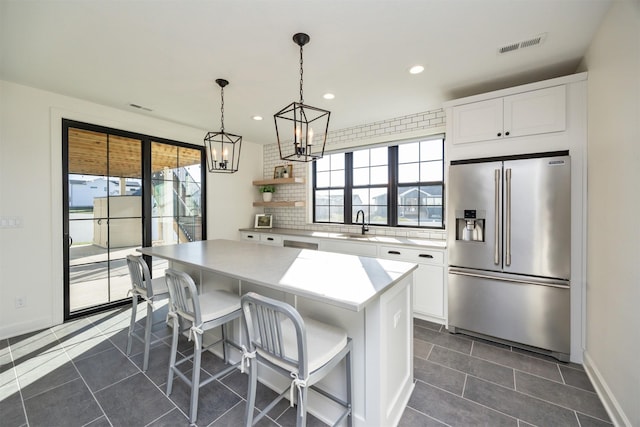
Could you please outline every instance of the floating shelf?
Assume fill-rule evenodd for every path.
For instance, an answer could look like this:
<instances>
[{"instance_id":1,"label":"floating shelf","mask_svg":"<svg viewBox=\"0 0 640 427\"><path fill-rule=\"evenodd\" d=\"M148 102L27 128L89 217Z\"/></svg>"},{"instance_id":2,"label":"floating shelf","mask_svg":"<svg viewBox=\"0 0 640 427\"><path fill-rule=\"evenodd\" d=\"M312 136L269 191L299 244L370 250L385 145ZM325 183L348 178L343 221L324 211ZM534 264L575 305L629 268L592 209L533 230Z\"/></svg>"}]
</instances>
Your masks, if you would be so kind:
<instances>
[{"instance_id":1,"label":"floating shelf","mask_svg":"<svg viewBox=\"0 0 640 427\"><path fill-rule=\"evenodd\" d=\"M279 178L260 180L255 180L251 183L255 186L269 185L288 184L302 184L305 182L303 177L294 177L292 178Z\"/></svg>"},{"instance_id":2,"label":"floating shelf","mask_svg":"<svg viewBox=\"0 0 640 427\"><path fill-rule=\"evenodd\" d=\"M267 202L261 201L252 202L254 207L301 207L305 206L305 201L277 201Z\"/></svg>"}]
</instances>

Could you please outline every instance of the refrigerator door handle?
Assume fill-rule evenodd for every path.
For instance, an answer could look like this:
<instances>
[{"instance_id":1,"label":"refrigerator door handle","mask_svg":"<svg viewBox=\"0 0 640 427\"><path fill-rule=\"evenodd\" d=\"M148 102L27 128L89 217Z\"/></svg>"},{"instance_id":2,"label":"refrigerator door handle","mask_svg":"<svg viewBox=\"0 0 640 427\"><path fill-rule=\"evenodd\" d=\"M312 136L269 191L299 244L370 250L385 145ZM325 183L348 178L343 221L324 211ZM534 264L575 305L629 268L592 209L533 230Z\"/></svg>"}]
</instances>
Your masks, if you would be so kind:
<instances>
[{"instance_id":1,"label":"refrigerator door handle","mask_svg":"<svg viewBox=\"0 0 640 427\"><path fill-rule=\"evenodd\" d=\"M509 276L494 275L483 273L482 271L458 269L454 267L449 267L449 274L459 275L478 278L524 284L548 286L560 288L570 288L570 284L566 281L542 278L538 278L530 280Z\"/></svg>"},{"instance_id":2,"label":"refrigerator door handle","mask_svg":"<svg viewBox=\"0 0 640 427\"><path fill-rule=\"evenodd\" d=\"M510 267L511 263L511 180L512 170L513 169L509 168L505 170L506 175L505 179L506 189L506 227L505 235L506 245L505 252L505 265Z\"/></svg>"},{"instance_id":3,"label":"refrigerator door handle","mask_svg":"<svg viewBox=\"0 0 640 427\"><path fill-rule=\"evenodd\" d=\"M494 235L494 264L499 266L500 262L499 241L499 232L500 226L499 222L500 220L499 215L500 201L499 197L500 191L500 169L494 169L494 181L495 185L494 196L494 201L495 205L494 210L495 214Z\"/></svg>"}]
</instances>

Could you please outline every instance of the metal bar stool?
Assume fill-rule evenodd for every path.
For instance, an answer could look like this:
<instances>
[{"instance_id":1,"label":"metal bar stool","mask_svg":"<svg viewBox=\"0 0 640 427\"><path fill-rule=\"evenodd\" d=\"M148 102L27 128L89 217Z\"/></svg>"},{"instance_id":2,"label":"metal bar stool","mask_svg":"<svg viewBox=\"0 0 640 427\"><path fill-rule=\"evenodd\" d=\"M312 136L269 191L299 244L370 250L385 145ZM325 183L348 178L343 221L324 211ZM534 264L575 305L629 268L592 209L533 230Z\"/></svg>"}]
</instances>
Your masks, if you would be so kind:
<instances>
[{"instance_id":1,"label":"metal bar stool","mask_svg":"<svg viewBox=\"0 0 640 427\"><path fill-rule=\"evenodd\" d=\"M153 323L153 305L154 301L165 299L169 297L168 290L164 277L151 279L150 271L147 264L141 256L127 255L127 262L132 284L131 292L132 296L132 311L128 335L126 354L130 356L132 345L132 338L136 338L144 344L143 371L147 371L148 365L149 353L150 345L162 340L161 338L151 341L151 334ZM147 308L146 321L144 329L144 336L141 336L136 329L137 306L139 301L139 296L147 302Z\"/></svg>"},{"instance_id":2,"label":"metal bar stool","mask_svg":"<svg viewBox=\"0 0 640 427\"><path fill-rule=\"evenodd\" d=\"M240 350L239 346L226 338L226 323L241 317L240 297L229 292L216 290L198 295L196 286L192 278L188 274L171 269L166 269L165 274L170 296L170 306L169 317L173 319L173 331L170 360L167 384L167 395L171 395L173 382L175 376L183 380L191 389L189 417L191 423L195 423L197 415L199 388L227 374L237 367L240 362L230 365L206 380L200 382L201 353L217 344L222 343L223 356L224 362L228 364L228 344ZM192 355L176 361L179 334L189 328L189 339L194 341L194 351ZM203 347L202 336L203 332L221 326L222 338L206 347ZM178 369L179 365L189 360L194 360L191 380Z\"/></svg>"},{"instance_id":3,"label":"metal bar stool","mask_svg":"<svg viewBox=\"0 0 640 427\"><path fill-rule=\"evenodd\" d=\"M246 363L249 367L249 381L245 421L246 426L252 426L271 410L288 392L292 407L294 400L294 394L297 395L297 411L296 426L306 426L307 404L307 389L311 388L342 406L344 410L335 423L337 426L346 416L349 427L352 425L352 341L343 329L307 318L303 319L296 309L289 304L250 292L241 297L242 307L249 348L243 351L243 371ZM256 361L267 365L286 376L293 379L290 387L286 389L254 419L254 410L258 371ZM346 359L346 401L330 394L314 385L339 364L342 359Z\"/></svg>"}]
</instances>

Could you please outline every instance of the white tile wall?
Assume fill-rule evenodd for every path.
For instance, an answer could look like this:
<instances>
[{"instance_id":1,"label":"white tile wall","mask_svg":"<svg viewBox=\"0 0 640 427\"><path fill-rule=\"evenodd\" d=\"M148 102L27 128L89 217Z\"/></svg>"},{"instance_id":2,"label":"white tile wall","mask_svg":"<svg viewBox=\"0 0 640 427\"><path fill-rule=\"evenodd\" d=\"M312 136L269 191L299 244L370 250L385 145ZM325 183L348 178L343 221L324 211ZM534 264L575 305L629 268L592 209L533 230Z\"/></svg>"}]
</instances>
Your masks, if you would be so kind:
<instances>
[{"instance_id":1,"label":"white tile wall","mask_svg":"<svg viewBox=\"0 0 640 427\"><path fill-rule=\"evenodd\" d=\"M425 135L429 134L428 130L432 128L442 128L445 124L445 114L442 108L438 109L333 131L328 132L325 151L331 151L331 147L347 143L351 144L385 136L401 138L402 133L425 130ZM271 213L274 217L273 227L322 231L349 232L358 232L359 228L354 226L318 225L311 223L311 218L307 219L307 214L312 200L307 200L307 193L308 181L305 185L295 184L279 185L273 197L273 201L306 201L306 207L265 208L265 213ZM439 240L445 240L446 236L444 231L405 228L399 229L391 227L370 227L369 234L389 235L400 237L418 237ZM274 167L285 164L280 158L277 144L264 145L263 179L273 178ZM307 182L309 163L289 162L293 167L293 177L303 176Z\"/></svg>"}]
</instances>

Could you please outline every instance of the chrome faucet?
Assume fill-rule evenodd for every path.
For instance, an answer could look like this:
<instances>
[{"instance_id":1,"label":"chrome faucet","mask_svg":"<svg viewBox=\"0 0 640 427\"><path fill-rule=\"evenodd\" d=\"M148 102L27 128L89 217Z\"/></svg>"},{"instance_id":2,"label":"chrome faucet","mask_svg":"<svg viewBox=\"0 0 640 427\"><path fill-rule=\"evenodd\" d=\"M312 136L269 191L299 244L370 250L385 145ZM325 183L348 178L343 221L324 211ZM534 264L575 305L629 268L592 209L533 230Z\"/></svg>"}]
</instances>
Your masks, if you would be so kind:
<instances>
[{"instance_id":1,"label":"chrome faucet","mask_svg":"<svg viewBox=\"0 0 640 427\"><path fill-rule=\"evenodd\" d=\"M364 235L366 231L369 231L369 228L366 226L365 221L365 214L363 210L358 210L357 213L355 222L358 223L358 220L360 216L361 213L362 215L362 235Z\"/></svg>"}]
</instances>

